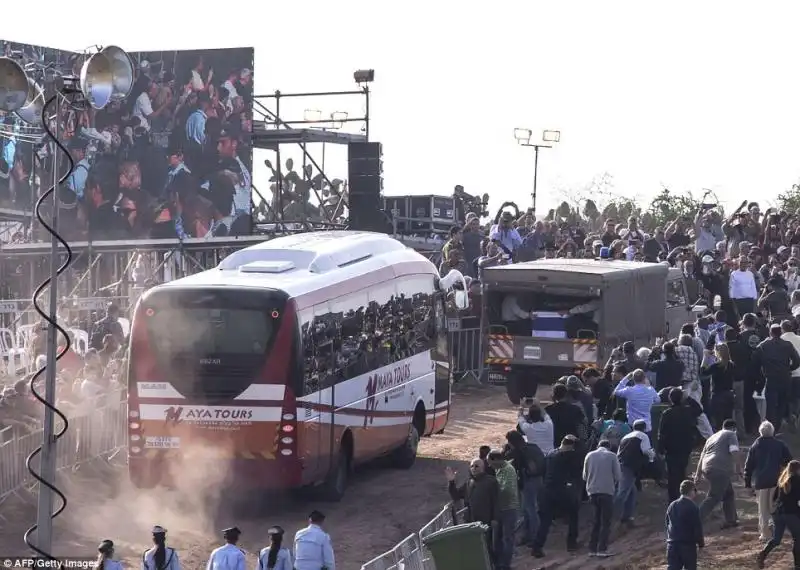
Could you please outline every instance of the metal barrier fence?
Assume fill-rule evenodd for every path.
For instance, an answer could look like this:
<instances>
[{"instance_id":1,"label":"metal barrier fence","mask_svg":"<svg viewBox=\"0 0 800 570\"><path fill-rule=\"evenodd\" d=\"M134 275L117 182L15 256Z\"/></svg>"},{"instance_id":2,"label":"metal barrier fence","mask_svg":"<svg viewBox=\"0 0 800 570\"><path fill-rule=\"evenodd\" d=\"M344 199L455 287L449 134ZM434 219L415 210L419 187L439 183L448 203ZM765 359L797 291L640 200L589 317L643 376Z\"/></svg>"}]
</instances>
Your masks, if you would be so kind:
<instances>
[{"instance_id":1,"label":"metal barrier fence","mask_svg":"<svg viewBox=\"0 0 800 570\"><path fill-rule=\"evenodd\" d=\"M124 391L114 392L99 397L69 417L69 428L63 437L59 439L56 450L56 464L58 469L74 468L104 456L108 456L121 449L127 444L126 439L127 400ZM32 490L38 484L26 467L26 459L42 442L43 431L38 429L31 432L11 437L0 444L0 504L12 495ZM56 429L61 429L57 418ZM35 461L34 468L39 467Z\"/></svg>"},{"instance_id":2,"label":"metal barrier fence","mask_svg":"<svg viewBox=\"0 0 800 570\"><path fill-rule=\"evenodd\" d=\"M453 504L449 503L443 507L441 511L418 532L410 535L401 541L393 548L368 562L362 566L360 570L436 570L432 557L423 544L422 540L435 532L466 521L467 508L457 510Z\"/></svg>"},{"instance_id":3,"label":"metal barrier fence","mask_svg":"<svg viewBox=\"0 0 800 570\"><path fill-rule=\"evenodd\" d=\"M483 367L481 332L480 328L471 328L458 330L455 325L459 319L451 319L448 328L448 337L451 356L451 364L455 380L460 380L466 376L473 375L476 380L480 378Z\"/></svg>"}]
</instances>

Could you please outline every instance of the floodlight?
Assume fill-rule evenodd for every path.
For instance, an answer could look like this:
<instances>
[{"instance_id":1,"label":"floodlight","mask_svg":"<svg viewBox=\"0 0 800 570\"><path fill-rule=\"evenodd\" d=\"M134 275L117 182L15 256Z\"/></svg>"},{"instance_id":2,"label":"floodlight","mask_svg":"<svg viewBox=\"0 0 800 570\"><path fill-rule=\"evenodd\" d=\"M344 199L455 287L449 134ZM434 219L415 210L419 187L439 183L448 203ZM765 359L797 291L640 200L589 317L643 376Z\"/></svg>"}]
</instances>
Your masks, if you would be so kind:
<instances>
[{"instance_id":1,"label":"floodlight","mask_svg":"<svg viewBox=\"0 0 800 570\"><path fill-rule=\"evenodd\" d=\"M347 112L336 111L332 113L330 117L333 122L330 128L334 130L340 129L343 127L343 123L347 120L348 116Z\"/></svg>"},{"instance_id":2,"label":"floodlight","mask_svg":"<svg viewBox=\"0 0 800 570\"><path fill-rule=\"evenodd\" d=\"M354 79L357 84L370 83L374 81L374 72L373 68L368 70L358 70L354 72Z\"/></svg>"},{"instance_id":3,"label":"floodlight","mask_svg":"<svg viewBox=\"0 0 800 570\"><path fill-rule=\"evenodd\" d=\"M127 97L132 87L133 79L133 65L125 52L116 46L108 46L88 58L84 63L81 70L80 79L81 92L92 107L96 109L102 109L112 101L121 100Z\"/></svg>"},{"instance_id":4,"label":"floodlight","mask_svg":"<svg viewBox=\"0 0 800 570\"><path fill-rule=\"evenodd\" d=\"M532 131L529 129L516 128L514 131L514 136L518 143L525 144L529 142L532 136Z\"/></svg>"},{"instance_id":5,"label":"floodlight","mask_svg":"<svg viewBox=\"0 0 800 570\"><path fill-rule=\"evenodd\" d=\"M556 143L560 142L560 131L552 130L544 130L542 134L542 140L545 142Z\"/></svg>"},{"instance_id":6,"label":"floodlight","mask_svg":"<svg viewBox=\"0 0 800 570\"><path fill-rule=\"evenodd\" d=\"M304 112L304 121L311 122L315 122L320 121L322 117L322 113L320 110L310 109L306 109Z\"/></svg>"},{"instance_id":7,"label":"floodlight","mask_svg":"<svg viewBox=\"0 0 800 570\"><path fill-rule=\"evenodd\" d=\"M25 71L17 62L12 59L4 57L0 57L0 111L13 112L19 110L28 102L29 92L29 84Z\"/></svg>"}]
</instances>

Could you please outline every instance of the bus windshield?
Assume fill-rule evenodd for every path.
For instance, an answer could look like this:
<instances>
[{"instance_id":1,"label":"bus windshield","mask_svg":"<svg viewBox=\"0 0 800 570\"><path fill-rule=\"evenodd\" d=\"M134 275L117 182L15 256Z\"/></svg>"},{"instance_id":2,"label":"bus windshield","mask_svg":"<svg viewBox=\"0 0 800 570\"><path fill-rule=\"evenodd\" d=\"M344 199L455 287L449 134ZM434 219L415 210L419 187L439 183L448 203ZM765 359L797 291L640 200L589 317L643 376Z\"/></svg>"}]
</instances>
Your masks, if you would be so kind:
<instances>
[{"instance_id":1,"label":"bus windshield","mask_svg":"<svg viewBox=\"0 0 800 570\"><path fill-rule=\"evenodd\" d=\"M155 351L173 357L185 356L195 359L207 358L224 355L263 355L272 333L272 323L263 312L244 309L195 308L191 309L168 309L157 312L147 321Z\"/></svg>"},{"instance_id":2,"label":"bus windshield","mask_svg":"<svg viewBox=\"0 0 800 570\"><path fill-rule=\"evenodd\" d=\"M219 400L234 398L255 381L264 365L278 331L283 300L268 292L257 292L206 290L162 290L146 297L139 313L145 323L147 352L153 358L159 377L169 382L184 396ZM134 343L132 350L144 347Z\"/></svg>"}]
</instances>

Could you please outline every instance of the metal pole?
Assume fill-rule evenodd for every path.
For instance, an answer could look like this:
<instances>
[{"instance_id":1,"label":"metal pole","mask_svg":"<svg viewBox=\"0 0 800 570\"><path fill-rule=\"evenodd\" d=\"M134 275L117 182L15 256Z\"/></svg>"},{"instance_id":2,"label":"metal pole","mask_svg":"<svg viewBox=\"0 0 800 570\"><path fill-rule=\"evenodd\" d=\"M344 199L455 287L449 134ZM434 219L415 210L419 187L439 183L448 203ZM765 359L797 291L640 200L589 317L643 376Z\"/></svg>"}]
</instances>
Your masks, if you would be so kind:
<instances>
[{"instance_id":1,"label":"metal pole","mask_svg":"<svg viewBox=\"0 0 800 570\"><path fill-rule=\"evenodd\" d=\"M537 191L537 182L538 166L538 162L539 146L534 146L535 153L534 170L533 190L532 195L532 205L533 215L535 216L536 211Z\"/></svg>"},{"instance_id":2,"label":"metal pole","mask_svg":"<svg viewBox=\"0 0 800 570\"><path fill-rule=\"evenodd\" d=\"M54 413L56 385L56 359L58 340L58 329L50 322L48 329L47 342L44 398L48 405L44 411L44 424L40 462L40 475L45 481L54 482L56 477L56 456L55 419ZM51 238L49 304L49 315L52 320L56 320L57 310L57 281L59 264L59 242L55 234L58 228L59 196L58 188L59 174L58 158L61 151L53 142L52 169L53 183L56 187L53 195L51 224L55 235ZM48 487L40 483L38 497L37 526L37 547L44 552L52 552L53 512L53 491ZM60 138L61 102L57 99L56 104L55 137Z\"/></svg>"},{"instance_id":3,"label":"metal pole","mask_svg":"<svg viewBox=\"0 0 800 570\"><path fill-rule=\"evenodd\" d=\"M369 139L369 133L370 111L370 95L369 86L365 85L364 89L365 99L365 137L368 143Z\"/></svg>"},{"instance_id":4,"label":"metal pole","mask_svg":"<svg viewBox=\"0 0 800 570\"><path fill-rule=\"evenodd\" d=\"M321 169L324 174L325 169L326 151L326 144L323 140L322 147ZM322 131L326 133L327 129L322 127Z\"/></svg>"}]
</instances>

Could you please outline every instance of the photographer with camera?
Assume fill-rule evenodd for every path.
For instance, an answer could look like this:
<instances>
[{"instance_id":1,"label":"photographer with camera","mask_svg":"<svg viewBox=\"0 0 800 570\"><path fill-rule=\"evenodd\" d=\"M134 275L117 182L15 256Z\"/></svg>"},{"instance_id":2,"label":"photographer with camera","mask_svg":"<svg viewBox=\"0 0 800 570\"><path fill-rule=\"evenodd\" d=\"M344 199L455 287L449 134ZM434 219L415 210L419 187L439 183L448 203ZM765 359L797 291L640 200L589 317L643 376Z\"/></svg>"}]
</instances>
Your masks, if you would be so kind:
<instances>
[{"instance_id":1,"label":"photographer with camera","mask_svg":"<svg viewBox=\"0 0 800 570\"><path fill-rule=\"evenodd\" d=\"M520 217L519 208L512 202L504 202L497 214L495 221L495 225L491 227L490 236L491 241L495 243L511 258L515 252L522 244L522 239L517 231L514 227L514 219ZM516 212L516 217L510 212L503 210L509 206L513 207Z\"/></svg>"}]
</instances>

